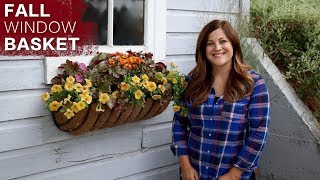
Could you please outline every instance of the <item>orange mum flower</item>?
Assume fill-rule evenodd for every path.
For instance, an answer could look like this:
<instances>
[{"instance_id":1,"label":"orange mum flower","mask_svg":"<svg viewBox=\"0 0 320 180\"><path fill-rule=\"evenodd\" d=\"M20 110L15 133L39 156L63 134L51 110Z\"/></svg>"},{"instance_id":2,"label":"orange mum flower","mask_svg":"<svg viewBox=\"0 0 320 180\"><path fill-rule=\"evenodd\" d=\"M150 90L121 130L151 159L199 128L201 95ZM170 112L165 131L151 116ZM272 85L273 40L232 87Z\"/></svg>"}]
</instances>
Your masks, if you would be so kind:
<instances>
[{"instance_id":1,"label":"orange mum flower","mask_svg":"<svg viewBox=\"0 0 320 180\"><path fill-rule=\"evenodd\" d=\"M124 67L126 70L131 70L132 68L133 67L129 64L125 64Z\"/></svg>"},{"instance_id":2,"label":"orange mum flower","mask_svg":"<svg viewBox=\"0 0 320 180\"><path fill-rule=\"evenodd\" d=\"M119 61L120 65L125 65L127 63L126 59L119 58L121 59Z\"/></svg>"},{"instance_id":3,"label":"orange mum flower","mask_svg":"<svg viewBox=\"0 0 320 180\"><path fill-rule=\"evenodd\" d=\"M134 61L132 58L128 58L127 60L127 64L128 63L132 64Z\"/></svg>"},{"instance_id":4,"label":"orange mum flower","mask_svg":"<svg viewBox=\"0 0 320 180\"><path fill-rule=\"evenodd\" d=\"M113 59L109 59L108 62L108 64L112 66L113 64L114 66L115 62Z\"/></svg>"},{"instance_id":5,"label":"orange mum flower","mask_svg":"<svg viewBox=\"0 0 320 180\"><path fill-rule=\"evenodd\" d=\"M137 61L138 63L139 64L144 63L144 60L140 58L139 57Z\"/></svg>"}]
</instances>

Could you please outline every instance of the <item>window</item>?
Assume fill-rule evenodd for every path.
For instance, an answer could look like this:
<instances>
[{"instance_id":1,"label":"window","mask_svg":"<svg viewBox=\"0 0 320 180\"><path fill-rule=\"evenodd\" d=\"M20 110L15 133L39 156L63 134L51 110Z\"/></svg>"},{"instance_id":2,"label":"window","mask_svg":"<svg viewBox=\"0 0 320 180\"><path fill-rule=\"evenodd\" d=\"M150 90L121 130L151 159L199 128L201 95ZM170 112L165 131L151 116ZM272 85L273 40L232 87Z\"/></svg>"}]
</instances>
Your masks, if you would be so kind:
<instances>
[{"instance_id":1,"label":"window","mask_svg":"<svg viewBox=\"0 0 320 180\"><path fill-rule=\"evenodd\" d=\"M115 45L144 45L144 9L145 0L115 0L111 1L105 0L82 0L86 3L86 8L81 18L83 22L90 22L94 23L96 28L94 33L92 35L92 40L95 44L112 46ZM109 32L108 29L113 29Z\"/></svg>"},{"instance_id":2,"label":"window","mask_svg":"<svg viewBox=\"0 0 320 180\"><path fill-rule=\"evenodd\" d=\"M118 51L123 52L130 50L135 51L144 51L151 52L155 55L152 57L156 60L165 60L166 20L166 0L79 0L86 4L86 8L81 21L95 23L98 31L92 41L99 46L99 52L114 52ZM85 63L88 64L93 56L89 56L83 55L84 56L64 57L45 57L45 83L50 84L51 79L58 73L57 67L67 59ZM112 28L112 32L108 30Z\"/></svg>"},{"instance_id":3,"label":"window","mask_svg":"<svg viewBox=\"0 0 320 180\"><path fill-rule=\"evenodd\" d=\"M113 24L113 32L113 45L143 45L144 41L144 0L114 0Z\"/></svg>"}]
</instances>

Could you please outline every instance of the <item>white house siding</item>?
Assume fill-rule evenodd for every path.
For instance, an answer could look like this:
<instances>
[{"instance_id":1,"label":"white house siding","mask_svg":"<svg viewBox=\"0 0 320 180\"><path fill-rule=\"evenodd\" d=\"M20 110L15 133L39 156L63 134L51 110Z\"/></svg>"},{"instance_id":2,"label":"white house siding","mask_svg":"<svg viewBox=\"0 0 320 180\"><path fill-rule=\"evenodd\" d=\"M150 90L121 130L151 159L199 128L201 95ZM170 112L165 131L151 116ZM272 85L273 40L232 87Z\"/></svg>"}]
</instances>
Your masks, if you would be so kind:
<instances>
[{"instance_id":1,"label":"white house siding","mask_svg":"<svg viewBox=\"0 0 320 180\"><path fill-rule=\"evenodd\" d=\"M113 128L101 130L80 136L74 136L62 131L58 130L54 124L50 113L45 110L40 100L40 95L44 92L49 90L48 86L44 85L44 67L43 60L37 57L1 57L0 64L0 179L75 179L79 180L94 179L160 179L177 179L179 167L177 163L177 158L173 156L169 148L171 141L171 123L173 114L170 106L164 113L147 121L137 122ZM194 67L194 54L197 35L204 24L213 19L227 19L234 25L245 7L241 6L249 1L233 0L167 0L167 8L166 61L172 61L179 66L182 72L187 73Z\"/></svg>"},{"instance_id":2,"label":"white house siding","mask_svg":"<svg viewBox=\"0 0 320 180\"><path fill-rule=\"evenodd\" d=\"M242 4L247 1L235 0L197 0L199 1L191 0L167 0L167 38L166 47L167 51L166 61L172 61L179 66L182 72L186 74L194 67L195 63L194 57L197 37L199 32L206 23L214 19L224 19L230 21L234 26L238 22L239 16L242 11Z\"/></svg>"}]
</instances>

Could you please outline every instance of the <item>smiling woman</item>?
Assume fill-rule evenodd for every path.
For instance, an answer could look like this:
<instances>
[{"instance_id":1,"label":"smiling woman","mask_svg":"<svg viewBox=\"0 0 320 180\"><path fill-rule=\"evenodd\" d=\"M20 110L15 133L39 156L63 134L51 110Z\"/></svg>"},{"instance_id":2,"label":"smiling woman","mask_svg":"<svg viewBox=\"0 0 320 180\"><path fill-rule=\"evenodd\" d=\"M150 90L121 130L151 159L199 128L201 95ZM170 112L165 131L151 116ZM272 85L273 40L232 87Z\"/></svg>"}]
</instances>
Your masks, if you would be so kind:
<instances>
[{"instance_id":1,"label":"smiling woman","mask_svg":"<svg viewBox=\"0 0 320 180\"><path fill-rule=\"evenodd\" d=\"M200 33L198 38L196 50L196 67L187 75L188 85L184 97L181 101L186 105L189 112L188 118L180 115L179 111L174 115L172 131L173 137L173 143L171 147L174 154L179 157L181 168L181 175L183 179L217 179L221 180L240 179L255 179L253 171L257 168L257 162L266 141L266 137L268 133L269 117L269 97L267 87L262 77L249 67L244 59L237 34L233 27L227 21L215 20L205 26Z\"/></svg>"}]
</instances>

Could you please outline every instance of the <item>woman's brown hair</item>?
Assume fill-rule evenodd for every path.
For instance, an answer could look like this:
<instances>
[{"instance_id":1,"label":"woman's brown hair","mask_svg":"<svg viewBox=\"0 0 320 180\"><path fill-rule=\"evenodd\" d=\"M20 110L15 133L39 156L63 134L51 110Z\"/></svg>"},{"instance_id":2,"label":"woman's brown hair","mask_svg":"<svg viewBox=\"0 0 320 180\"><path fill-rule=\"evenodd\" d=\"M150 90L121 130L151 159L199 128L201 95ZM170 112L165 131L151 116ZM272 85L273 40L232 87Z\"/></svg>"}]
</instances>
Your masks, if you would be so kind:
<instances>
[{"instance_id":1,"label":"woman's brown hair","mask_svg":"<svg viewBox=\"0 0 320 180\"><path fill-rule=\"evenodd\" d=\"M193 106L199 105L205 101L210 93L214 80L212 73L213 70L210 62L206 56L206 49L208 37L210 33L217 29L221 28L224 32L231 43L233 48L232 67L225 87L224 94L224 99L228 102L235 102L252 93L254 85L252 77L246 72L252 68L246 63L244 58L240 44L239 38L235 30L227 21L219 20L213 20L204 27L200 33L198 37L195 56L196 62L196 66L190 73L190 78L185 96L185 101L191 101Z\"/></svg>"}]
</instances>

